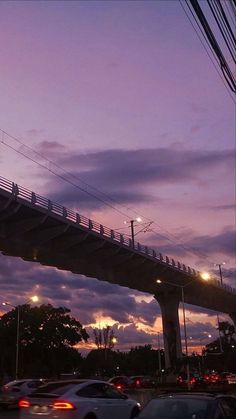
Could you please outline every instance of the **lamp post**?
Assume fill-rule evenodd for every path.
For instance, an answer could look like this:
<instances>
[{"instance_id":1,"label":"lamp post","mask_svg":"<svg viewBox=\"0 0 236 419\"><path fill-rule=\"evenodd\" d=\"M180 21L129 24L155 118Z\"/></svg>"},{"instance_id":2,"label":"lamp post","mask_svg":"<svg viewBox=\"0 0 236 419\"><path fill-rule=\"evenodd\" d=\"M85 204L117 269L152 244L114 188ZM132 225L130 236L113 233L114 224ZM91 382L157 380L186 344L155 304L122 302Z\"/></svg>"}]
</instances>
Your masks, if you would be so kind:
<instances>
[{"instance_id":1,"label":"lamp post","mask_svg":"<svg viewBox=\"0 0 236 419\"><path fill-rule=\"evenodd\" d=\"M203 357L203 350L202 341L206 339L206 337L211 338L212 336L211 334L207 334L209 335L202 337L204 338L199 338L199 340L201 348L201 373L203 373L205 369L205 365L203 363L204 358Z\"/></svg>"},{"instance_id":2,"label":"lamp post","mask_svg":"<svg viewBox=\"0 0 236 419\"><path fill-rule=\"evenodd\" d=\"M158 367L159 373L160 383L162 383L162 372L161 357L161 353L160 338L160 332L157 333L158 347Z\"/></svg>"},{"instance_id":3,"label":"lamp post","mask_svg":"<svg viewBox=\"0 0 236 419\"><path fill-rule=\"evenodd\" d=\"M16 347L15 366L15 380L19 379L18 378L19 362L19 353L20 335L20 306L15 306L11 304L8 302L3 302L2 305L5 306L9 306L15 309L17 314L16 331ZM38 300L38 296L34 295L36 296L31 297L25 304L27 304L31 301L33 302L37 302Z\"/></svg>"},{"instance_id":4,"label":"lamp post","mask_svg":"<svg viewBox=\"0 0 236 419\"><path fill-rule=\"evenodd\" d=\"M137 219L133 219L127 222L128 221L123 222L126 224L129 222L130 223L131 233L132 246L134 249L134 237L135 235L134 230L135 224L133 223L137 222L139 223L143 220L139 217L135 218Z\"/></svg>"},{"instance_id":5,"label":"lamp post","mask_svg":"<svg viewBox=\"0 0 236 419\"><path fill-rule=\"evenodd\" d=\"M220 279L221 284L223 284L223 281L222 268L221 269L222 265L225 265L225 262L221 262L223 263L215 264L215 267L216 265L219 269Z\"/></svg>"}]
</instances>

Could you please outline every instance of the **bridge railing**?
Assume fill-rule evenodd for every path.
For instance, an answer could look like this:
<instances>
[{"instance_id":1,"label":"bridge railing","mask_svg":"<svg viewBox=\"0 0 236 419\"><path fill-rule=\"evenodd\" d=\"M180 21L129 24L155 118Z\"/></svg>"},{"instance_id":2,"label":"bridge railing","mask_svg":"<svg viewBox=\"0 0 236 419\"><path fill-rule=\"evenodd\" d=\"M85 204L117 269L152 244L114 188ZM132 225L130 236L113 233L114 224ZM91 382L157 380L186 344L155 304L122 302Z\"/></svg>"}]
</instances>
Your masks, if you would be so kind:
<instances>
[{"instance_id":1,"label":"bridge railing","mask_svg":"<svg viewBox=\"0 0 236 419\"><path fill-rule=\"evenodd\" d=\"M118 232L100 224L76 212L37 194L23 187L0 176L0 189L4 190L12 194L11 199L17 199L19 198L31 203L31 205L37 206L62 217L67 220L72 222L98 234L103 237L121 245L130 248L136 252L146 255L159 261L164 264L168 265L179 271L186 272L187 274L195 277L200 275L200 272L180 262L159 253L152 249L137 242L132 243L132 240L123 235ZM223 288L227 291L236 294L236 290L227 284L223 284L215 279L210 282L217 287Z\"/></svg>"}]
</instances>

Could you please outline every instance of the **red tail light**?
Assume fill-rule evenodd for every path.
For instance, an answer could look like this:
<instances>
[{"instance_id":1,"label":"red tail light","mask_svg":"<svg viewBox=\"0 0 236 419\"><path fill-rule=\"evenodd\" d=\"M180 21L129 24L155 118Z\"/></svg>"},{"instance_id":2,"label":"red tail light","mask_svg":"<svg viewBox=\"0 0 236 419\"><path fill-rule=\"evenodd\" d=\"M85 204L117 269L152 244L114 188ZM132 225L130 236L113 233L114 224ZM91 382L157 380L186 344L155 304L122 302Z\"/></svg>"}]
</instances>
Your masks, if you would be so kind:
<instances>
[{"instance_id":1,"label":"red tail light","mask_svg":"<svg viewBox=\"0 0 236 419\"><path fill-rule=\"evenodd\" d=\"M75 406L71 403L67 401L59 400L57 401L55 401L52 406L54 408L52 409L59 410L74 410L75 408Z\"/></svg>"},{"instance_id":2,"label":"red tail light","mask_svg":"<svg viewBox=\"0 0 236 419\"><path fill-rule=\"evenodd\" d=\"M20 401L19 399L18 406L21 408L29 408L30 406L30 402L28 400L22 399Z\"/></svg>"}]
</instances>

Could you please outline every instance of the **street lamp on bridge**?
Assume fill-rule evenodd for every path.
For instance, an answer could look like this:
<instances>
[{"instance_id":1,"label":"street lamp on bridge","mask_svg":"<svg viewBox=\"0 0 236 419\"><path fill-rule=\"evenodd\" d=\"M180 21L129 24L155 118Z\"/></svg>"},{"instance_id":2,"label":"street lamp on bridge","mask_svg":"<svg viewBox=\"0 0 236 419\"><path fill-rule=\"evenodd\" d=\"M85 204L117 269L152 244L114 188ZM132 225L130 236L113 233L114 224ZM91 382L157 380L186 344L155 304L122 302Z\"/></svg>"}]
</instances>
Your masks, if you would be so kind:
<instances>
[{"instance_id":1,"label":"street lamp on bridge","mask_svg":"<svg viewBox=\"0 0 236 419\"><path fill-rule=\"evenodd\" d=\"M20 335L20 306L15 306L8 302L2 302L2 305L5 306L9 306L16 310L17 316L16 336L16 348L15 367L15 379L18 379L19 361L19 353ZM39 299L37 295L34 295L28 300L23 304L27 304L30 302L34 302L34 303L38 302Z\"/></svg>"},{"instance_id":2,"label":"street lamp on bridge","mask_svg":"<svg viewBox=\"0 0 236 419\"><path fill-rule=\"evenodd\" d=\"M215 267L216 265L219 269L220 279L221 284L223 284L223 280L222 269L221 267L226 264L224 263L226 262L221 262L223 263L215 264Z\"/></svg>"},{"instance_id":3,"label":"street lamp on bridge","mask_svg":"<svg viewBox=\"0 0 236 419\"><path fill-rule=\"evenodd\" d=\"M131 233L132 246L134 249L134 238L135 234L134 231L134 227L137 226L133 223L138 222L138 223L142 222L142 221L141 217L136 217L138 218L127 221L124 221L125 224L130 223Z\"/></svg>"}]
</instances>

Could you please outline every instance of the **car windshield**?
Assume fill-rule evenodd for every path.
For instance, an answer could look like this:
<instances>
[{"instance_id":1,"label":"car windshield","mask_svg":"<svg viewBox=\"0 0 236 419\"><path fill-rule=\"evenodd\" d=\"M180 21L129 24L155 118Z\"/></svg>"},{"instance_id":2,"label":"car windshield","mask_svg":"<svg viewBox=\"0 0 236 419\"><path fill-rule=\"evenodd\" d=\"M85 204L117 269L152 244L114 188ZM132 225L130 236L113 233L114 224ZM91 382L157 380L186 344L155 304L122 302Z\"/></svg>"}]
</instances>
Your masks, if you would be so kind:
<instances>
[{"instance_id":1,"label":"car windshield","mask_svg":"<svg viewBox=\"0 0 236 419\"><path fill-rule=\"evenodd\" d=\"M139 419L183 419L191 417L198 419L207 419L207 415L209 404L209 400L204 400L193 398L179 398L171 397L169 398L164 398L154 399L149 402L143 409L139 416Z\"/></svg>"},{"instance_id":2,"label":"car windshield","mask_svg":"<svg viewBox=\"0 0 236 419\"><path fill-rule=\"evenodd\" d=\"M58 396L63 394L72 388L77 384L80 384L84 381L76 382L65 382L61 381L63 382L57 382L49 383L45 385L42 386L30 394L30 397L42 397L45 395L50 397L50 394L54 396L58 395Z\"/></svg>"}]
</instances>

